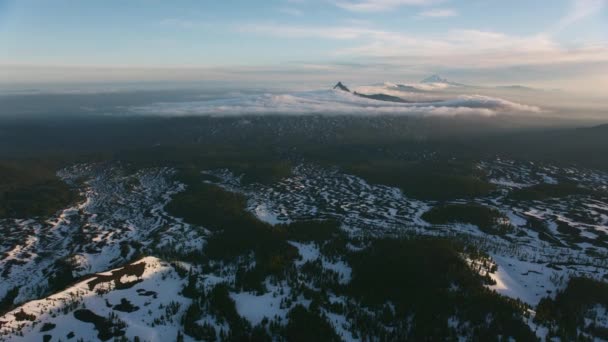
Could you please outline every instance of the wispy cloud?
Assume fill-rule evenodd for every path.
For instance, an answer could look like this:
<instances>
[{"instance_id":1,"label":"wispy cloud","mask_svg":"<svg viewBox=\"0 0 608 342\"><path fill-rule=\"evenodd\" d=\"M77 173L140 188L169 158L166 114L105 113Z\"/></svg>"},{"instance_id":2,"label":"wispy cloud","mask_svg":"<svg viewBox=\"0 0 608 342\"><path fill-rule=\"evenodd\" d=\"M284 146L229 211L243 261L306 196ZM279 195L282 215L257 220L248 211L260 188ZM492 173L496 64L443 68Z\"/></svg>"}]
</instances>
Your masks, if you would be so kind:
<instances>
[{"instance_id":1,"label":"wispy cloud","mask_svg":"<svg viewBox=\"0 0 608 342\"><path fill-rule=\"evenodd\" d=\"M359 39L365 37L369 37L385 35L390 33L383 31L364 28L345 26L296 26L288 25L266 24L255 24L251 25L245 25L239 29L243 32L251 32L270 35L279 37L294 38L318 38L325 39L348 40Z\"/></svg>"},{"instance_id":2,"label":"wispy cloud","mask_svg":"<svg viewBox=\"0 0 608 342\"><path fill-rule=\"evenodd\" d=\"M444 0L332 0L335 5L339 7L350 11L365 12L376 12L389 10L401 6L422 6L436 4L441 2Z\"/></svg>"},{"instance_id":3,"label":"wispy cloud","mask_svg":"<svg viewBox=\"0 0 608 342\"><path fill-rule=\"evenodd\" d=\"M608 4L608 0L572 0L571 8L567 14L560 20L556 26L551 32L556 33L564 29L569 26L578 22L584 19L601 11Z\"/></svg>"},{"instance_id":4,"label":"wispy cloud","mask_svg":"<svg viewBox=\"0 0 608 342\"><path fill-rule=\"evenodd\" d=\"M267 24L246 26L242 31L291 38L311 38L346 41L353 46L339 48L328 53L338 57L372 57L399 60L405 63L428 64L465 67L502 67L507 66L553 64L580 62L608 62L608 44L588 46L564 47L547 35L543 34L524 36L514 36L498 32L454 29L439 36L429 35L414 35L398 32L351 26L298 26Z\"/></svg>"},{"instance_id":5,"label":"wispy cloud","mask_svg":"<svg viewBox=\"0 0 608 342\"><path fill-rule=\"evenodd\" d=\"M439 18L452 17L458 16L459 14L456 10L452 9L430 9L432 10L423 11L418 14L419 18L420 17Z\"/></svg>"}]
</instances>

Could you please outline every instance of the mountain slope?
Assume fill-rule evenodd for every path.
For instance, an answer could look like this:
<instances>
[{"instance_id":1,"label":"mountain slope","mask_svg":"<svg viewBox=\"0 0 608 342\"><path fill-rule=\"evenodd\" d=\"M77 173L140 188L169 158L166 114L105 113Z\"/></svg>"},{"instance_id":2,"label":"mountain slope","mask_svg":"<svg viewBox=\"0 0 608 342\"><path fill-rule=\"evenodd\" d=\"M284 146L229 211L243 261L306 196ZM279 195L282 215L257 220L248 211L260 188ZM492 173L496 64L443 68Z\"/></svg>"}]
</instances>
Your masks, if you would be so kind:
<instances>
[{"instance_id":1,"label":"mountain slope","mask_svg":"<svg viewBox=\"0 0 608 342\"><path fill-rule=\"evenodd\" d=\"M71 339L75 340L82 339L87 341L98 340L109 340L123 336L133 341L136 337L148 341L166 341L175 340L178 335L180 324L179 318L184 314L192 300L179 294L186 284L185 271L180 275L173 265L153 257L147 257L140 260L109 272L97 274L47 298L29 302L1 317L0 325L0 341L10 341L17 333L26 340L51 341Z\"/></svg>"},{"instance_id":2,"label":"mountain slope","mask_svg":"<svg viewBox=\"0 0 608 342\"><path fill-rule=\"evenodd\" d=\"M338 82L333 88L334 90L337 89L348 92L350 92L350 91L342 82Z\"/></svg>"},{"instance_id":3,"label":"mountain slope","mask_svg":"<svg viewBox=\"0 0 608 342\"><path fill-rule=\"evenodd\" d=\"M365 98L374 100L390 102L405 103L410 103L410 101L408 101L399 97L378 93L380 94L374 94L368 95L355 92L354 95Z\"/></svg>"}]
</instances>

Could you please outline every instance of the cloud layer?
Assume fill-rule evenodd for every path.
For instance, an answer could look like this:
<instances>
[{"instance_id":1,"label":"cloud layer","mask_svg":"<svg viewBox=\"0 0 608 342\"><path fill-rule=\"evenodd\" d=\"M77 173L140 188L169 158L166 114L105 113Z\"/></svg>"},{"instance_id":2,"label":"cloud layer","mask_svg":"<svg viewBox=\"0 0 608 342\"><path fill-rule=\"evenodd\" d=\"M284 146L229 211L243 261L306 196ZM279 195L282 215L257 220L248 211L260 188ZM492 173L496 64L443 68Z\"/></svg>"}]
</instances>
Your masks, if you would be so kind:
<instances>
[{"instance_id":1,"label":"cloud layer","mask_svg":"<svg viewBox=\"0 0 608 342\"><path fill-rule=\"evenodd\" d=\"M537 113L542 110L537 107L511 102L503 99L478 95L463 95L447 100L432 102L400 103L372 100L359 97L352 94L336 90L332 91L328 90L278 95L274 94L266 94L228 99L205 101L174 103L160 103L144 106L130 108L131 113L147 115L176 116L191 116L198 115L219 116L242 115L305 115L309 114L322 115L393 115L434 116L477 115L490 116L505 113Z\"/></svg>"}]
</instances>

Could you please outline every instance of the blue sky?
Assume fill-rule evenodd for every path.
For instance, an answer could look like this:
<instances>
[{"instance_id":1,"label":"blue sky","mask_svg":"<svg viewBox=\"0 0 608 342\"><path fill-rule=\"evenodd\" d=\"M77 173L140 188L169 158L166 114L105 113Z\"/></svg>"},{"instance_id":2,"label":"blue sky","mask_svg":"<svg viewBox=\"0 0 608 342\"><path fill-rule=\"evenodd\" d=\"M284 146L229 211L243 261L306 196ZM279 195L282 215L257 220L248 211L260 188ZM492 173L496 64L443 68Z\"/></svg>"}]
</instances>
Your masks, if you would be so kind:
<instances>
[{"instance_id":1,"label":"blue sky","mask_svg":"<svg viewBox=\"0 0 608 342\"><path fill-rule=\"evenodd\" d=\"M513 0L278 0L262 1L240 0L210 1L115 0L95 1L63 0L0 0L0 74L7 81L23 81L177 79L263 78L281 80L292 80L304 75L307 80L352 76L355 71L358 78L381 82L387 77L414 78L427 73L439 72L462 79L487 83L522 82L541 84L592 84L593 89L606 84L602 72L608 71L608 0Z\"/></svg>"}]
</instances>

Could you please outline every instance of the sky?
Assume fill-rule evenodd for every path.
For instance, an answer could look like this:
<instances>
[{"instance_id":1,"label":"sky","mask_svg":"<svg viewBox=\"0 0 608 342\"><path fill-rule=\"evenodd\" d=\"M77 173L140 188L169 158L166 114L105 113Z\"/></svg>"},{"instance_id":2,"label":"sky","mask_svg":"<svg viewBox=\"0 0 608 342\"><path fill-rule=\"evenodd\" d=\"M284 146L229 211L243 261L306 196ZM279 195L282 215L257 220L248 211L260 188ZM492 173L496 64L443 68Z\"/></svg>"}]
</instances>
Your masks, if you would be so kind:
<instances>
[{"instance_id":1,"label":"sky","mask_svg":"<svg viewBox=\"0 0 608 342\"><path fill-rule=\"evenodd\" d=\"M518 84L599 93L608 91L608 0L264 0L217 0L115 0L93 1L67 0L0 0L0 83L148 81L221 81L306 83L327 82L338 79L351 82L414 81L435 73L460 82L490 85Z\"/></svg>"}]
</instances>

